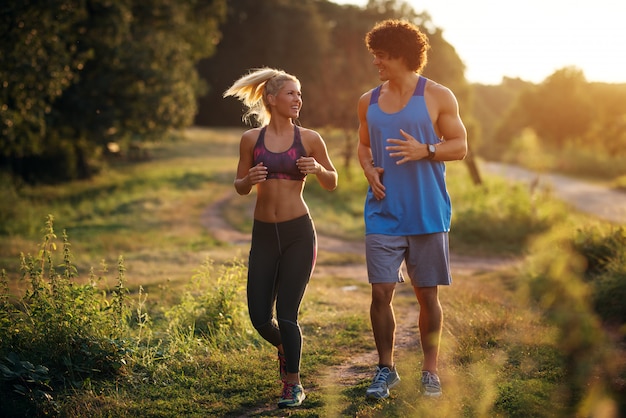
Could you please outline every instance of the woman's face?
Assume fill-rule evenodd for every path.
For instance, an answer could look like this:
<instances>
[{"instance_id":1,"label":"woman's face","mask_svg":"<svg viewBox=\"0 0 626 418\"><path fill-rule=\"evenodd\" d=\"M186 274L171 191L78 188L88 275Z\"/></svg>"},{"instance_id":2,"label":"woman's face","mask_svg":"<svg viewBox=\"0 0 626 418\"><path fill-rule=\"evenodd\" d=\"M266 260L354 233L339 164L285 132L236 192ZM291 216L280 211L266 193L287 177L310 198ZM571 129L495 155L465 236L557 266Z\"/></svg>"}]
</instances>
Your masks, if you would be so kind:
<instances>
[{"instance_id":1,"label":"woman's face","mask_svg":"<svg viewBox=\"0 0 626 418\"><path fill-rule=\"evenodd\" d=\"M269 102L273 106L272 115L277 113L289 118L295 119L299 117L299 113L302 107L303 101L299 83L289 80L283 83L282 87L276 95L270 95L274 99Z\"/></svg>"}]
</instances>

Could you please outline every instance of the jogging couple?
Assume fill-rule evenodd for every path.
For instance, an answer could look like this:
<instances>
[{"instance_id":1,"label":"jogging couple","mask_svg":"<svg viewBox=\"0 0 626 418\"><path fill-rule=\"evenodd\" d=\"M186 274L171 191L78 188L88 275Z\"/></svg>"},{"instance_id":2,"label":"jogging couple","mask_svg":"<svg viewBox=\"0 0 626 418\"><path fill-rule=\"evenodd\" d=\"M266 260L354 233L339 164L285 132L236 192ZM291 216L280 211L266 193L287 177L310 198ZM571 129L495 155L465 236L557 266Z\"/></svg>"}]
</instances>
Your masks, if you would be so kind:
<instances>
[{"instance_id":1,"label":"jogging couple","mask_svg":"<svg viewBox=\"0 0 626 418\"><path fill-rule=\"evenodd\" d=\"M365 42L382 83L361 96L358 102L359 131L358 158L369 185L364 208L367 271L371 289L370 317L379 361L365 396L380 399L388 397L390 389L401 381L393 359L396 322L392 305L396 284L404 281L401 267L404 262L419 305L418 323L423 354L421 381L423 393L428 396L440 396L442 392L438 371L438 358L443 319L438 289L451 283L448 243L451 215L451 203L446 187L444 162L463 159L467 151L466 130L460 117L457 100L449 89L420 75L427 61L428 39L415 24L401 20L385 20L375 25L366 35ZM337 174L320 134L296 124L302 104L301 85L297 78L280 70L261 68L241 77L223 95L239 98L248 109L243 118L255 117L260 126L246 131L241 138L239 161L234 185L239 195L249 194L255 185L257 193L249 258L247 291L249 312L252 323L261 336L277 348L283 390L278 407L298 407L306 397L299 375L303 336L298 321L299 307L315 265L317 248L315 228L302 194L306 176L313 175L324 189L333 190L337 185Z\"/></svg>"}]
</instances>

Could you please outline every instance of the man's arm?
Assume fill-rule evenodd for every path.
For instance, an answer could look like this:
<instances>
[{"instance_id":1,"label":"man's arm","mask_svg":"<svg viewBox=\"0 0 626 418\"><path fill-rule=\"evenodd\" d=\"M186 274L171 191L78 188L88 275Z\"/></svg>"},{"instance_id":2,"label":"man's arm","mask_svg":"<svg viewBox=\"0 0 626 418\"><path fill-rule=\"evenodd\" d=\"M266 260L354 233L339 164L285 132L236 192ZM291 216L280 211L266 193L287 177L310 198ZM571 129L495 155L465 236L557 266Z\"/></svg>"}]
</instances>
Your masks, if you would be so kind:
<instances>
[{"instance_id":1,"label":"man's arm","mask_svg":"<svg viewBox=\"0 0 626 418\"><path fill-rule=\"evenodd\" d=\"M375 198L379 200L385 198L385 189L381 177L384 171L383 167L375 167L373 163L373 158L371 150L369 133L366 116L371 95L371 91L361 96L358 103L358 107L359 129L358 127L359 140L357 152L360 164L369 183Z\"/></svg>"},{"instance_id":2,"label":"man's arm","mask_svg":"<svg viewBox=\"0 0 626 418\"><path fill-rule=\"evenodd\" d=\"M435 130L438 136L442 138L442 142L436 145L436 152L433 160L438 161L444 161L461 160L467 155L467 133L464 125L460 117L458 103L452 91L445 87L438 84L433 83L430 87L429 91L437 108L438 114L435 124Z\"/></svg>"}]
</instances>

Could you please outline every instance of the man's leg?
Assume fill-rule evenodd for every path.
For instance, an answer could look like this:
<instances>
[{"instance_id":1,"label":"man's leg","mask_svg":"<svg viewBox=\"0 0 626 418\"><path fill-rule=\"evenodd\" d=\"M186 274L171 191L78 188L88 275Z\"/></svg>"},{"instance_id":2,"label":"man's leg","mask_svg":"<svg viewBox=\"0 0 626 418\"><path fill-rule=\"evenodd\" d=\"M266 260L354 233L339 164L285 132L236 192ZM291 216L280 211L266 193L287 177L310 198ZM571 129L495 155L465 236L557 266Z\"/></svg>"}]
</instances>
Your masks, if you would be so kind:
<instances>
[{"instance_id":1,"label":"man's leg","mask_svg":"<svg viewBox=\"0 0 626 418\"><path fill-rule=\"evenodd\" d=\"M443 311L438 296L438 287L413 287L420 306L419 318L418 322L422 347L424 354L424 361L422 369L433 373L437 373L439 348L442 330L443 318Z\"/></svg>"},{"instance_id":2,"label":"man's leg","mask_svg":"<svg viewBox=\"0 0 626 418\"><path fill-rule=\"evenodd\" d=\"M395 329L396 323L392 303L395 290L395 283L377 283L372 285L372 298L370 310L370 317L375 341L379 357L379 364L387 366L391 369L393 366L393 356L395 337Z\"/></svg>"},{"instance_id":3,"label":"man's leg","mask_svg":"<svg viewBox=\"0 0 626 418\"><path fill-rule=\"evenodd\" d=\"M366 397L381 399L385 398L389 396L389 389L400 383L400 378L394 366L395 318L392 303L395 287L395 283L378 283L372 285L372 300L370 310L370 316L376 345L379 357L379 363L376 369L376 374L371 384L366 392Z\"/></svg>"}]
</instances>

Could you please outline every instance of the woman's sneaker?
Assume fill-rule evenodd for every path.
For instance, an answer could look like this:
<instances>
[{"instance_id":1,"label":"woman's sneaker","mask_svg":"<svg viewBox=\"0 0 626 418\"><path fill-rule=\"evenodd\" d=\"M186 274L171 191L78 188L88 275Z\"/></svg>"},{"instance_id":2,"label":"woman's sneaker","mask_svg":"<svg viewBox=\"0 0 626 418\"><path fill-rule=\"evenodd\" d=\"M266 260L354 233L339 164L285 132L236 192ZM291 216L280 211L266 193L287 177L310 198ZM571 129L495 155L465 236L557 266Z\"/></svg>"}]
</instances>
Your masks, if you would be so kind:
<instances>
[{"instance_id":1,"label":"woman's sneaker","mask_svg":"<svg viewBox=\"0 0 626 418\"><path fill-rule=\"evenodd\" d=\"M440 382L439 377L435 374L427 371L423 371L422 374L421 381L423 392L423 394L427 396L438 397L442 395L441 383Z\"/></svg>"},{"instance_id":2,"label":"woman's sneaker","mask_svg":"<svg viewBox=\"0 0 626 418\"><path fill-rule=\"evenodd\" d=\"M381 399L387 398L389 395L389 389L397 385L400 381L399 375L395 369L391 370L387 367L383 367L377 366L376 370L376 374L372 382L372 383L366 391L366 396L370 398Z\"/></svg>"},{"instance_id":3,"label":"woman's sneaker","mask_svg":"<svg viewBox=\"0 0 626 418\"><path fill-rule=\"evenodd\" d=\"M306 397L302 385L300 384L288 382L284 382L283 392L278 402L278 407L282 408L289 407L293 407L300 406Z\"/></svg>"}]
</instances>

